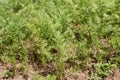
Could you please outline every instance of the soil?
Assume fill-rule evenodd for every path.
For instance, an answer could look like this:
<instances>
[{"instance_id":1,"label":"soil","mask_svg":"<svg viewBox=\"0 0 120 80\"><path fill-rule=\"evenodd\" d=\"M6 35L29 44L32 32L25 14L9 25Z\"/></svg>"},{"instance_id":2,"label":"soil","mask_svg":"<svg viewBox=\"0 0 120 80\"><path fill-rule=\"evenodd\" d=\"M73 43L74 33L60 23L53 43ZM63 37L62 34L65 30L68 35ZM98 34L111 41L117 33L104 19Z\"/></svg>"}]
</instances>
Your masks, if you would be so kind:
<instances>
[{"instance_id":1,"label":"soil","mask_svg":"<svg viewBox=\"0 0 120 80\"><path fill-rule=\"evenodd\" d=\"M88 74L89 71L84 71L86 72L77 72L69 74L66 78L66 80L88 80L89 75Z\"/></svg>"},{"instance_id":2,"label":"soil","mask_svg":"<svg viewBox=\"0 0 120 80\"><path fill-rule=\"evenodd\" d=\"M30 69L26 71L25 74L22 74L22 71L17 70L20 72L16 72L16 75L13 75L14 70L13 72L13 66L9 64L4 64L4 66L1 62L0 64L0 80L32 80L33 75L34 77L35 72L34 68L30 65L28 65L28 69ZM9 72L8 76L6 76L5 77L4 72L7 71ZM18 66L19 68L20 64L18 64L20 63L16 64L16 70Z\"/></svg>"},{"instance_id":3,"label":"soil","mask_svg":"<svg viewBox=\"0 0 120 80\"><path fill-rule=\"evenodd\" d=\"M45 76L50 73L51 75L51 72L55 72L49 67L50 68L46 67L46 69L44 69L37 65L33 63L34 64L24 64L28 66L26 71L25 71L23 75L22 72L18 70L20 72L17 72L15 76L13 76L11 75L13 66L9 64L4 64L4 66L1 62L0 64L0 80L32 80L33 76L36 74L43 74L41 75ZM91 71L87 70L84 70L86 71L80 71L69 73L70 74L66 75L65 80L88 80L89 76L89 72ZM108 77L103 78L103 80L120 80L120 71L118 70L113 71L115 72L111 72L113 73L107 76ZM3 74L5 70L7 70L11 73L6 77L4 77ZM17 68L21 65L19 63L15 65L16 67Z\"/></svg>"},{"instance_id":4,"label":"soil","mask_svg":"<svg viewBox=\"0 0 120 80\"><path fill-rule=\"evenodd\" d=\"M106 80L120 80L120 71L118 70L115 71L110 75L103 79Z\"/></svg>"}]
</instances>

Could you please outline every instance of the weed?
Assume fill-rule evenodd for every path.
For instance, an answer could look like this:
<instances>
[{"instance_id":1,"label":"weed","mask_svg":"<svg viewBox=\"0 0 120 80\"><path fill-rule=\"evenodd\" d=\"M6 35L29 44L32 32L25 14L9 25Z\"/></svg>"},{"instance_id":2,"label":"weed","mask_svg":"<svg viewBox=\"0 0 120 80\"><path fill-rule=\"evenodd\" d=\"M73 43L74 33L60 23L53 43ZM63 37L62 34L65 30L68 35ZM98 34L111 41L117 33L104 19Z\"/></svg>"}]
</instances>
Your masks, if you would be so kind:
<instances>
[{"instance_id":1,"label":"weed","mask_svg":"<svg viewBox=\"0 0 120 80\"><path fill-rule=\"evenodd\" d=\"M98 76L100 76L97 78L101 78L104 76L108 75L110 68L114 64L119 64L120 54L120 5L120 1L118 0L0 0L0 61L4 63L8 63L10 62L14 64L14 65L18 62L22 63L23 62L32 62L39 63L37 64L46 68L48 64L49 63L53 62L55 65L55 72L53 72L56 76L61 78L61 80L63 79L65 74L66 66L71 65L69 68L73 68L76 70L75 66L77 69L81 69L86 67L88 62L90 62L88 58L91 58L95 60L94 64L97 72L92 74L92 79ZM53 80L56 78L54 75L49 75L48 74L47 79L53 78ZM41 76L37 75L39 76L36 76L35 80L39 79ZM21 65L21 69L24 71L25 67ZM72 62L74 65L69 64ZM103 62L101 63L98 62ZM99 72L100 69L100 74Z\"/></svg>"}]
</instances>

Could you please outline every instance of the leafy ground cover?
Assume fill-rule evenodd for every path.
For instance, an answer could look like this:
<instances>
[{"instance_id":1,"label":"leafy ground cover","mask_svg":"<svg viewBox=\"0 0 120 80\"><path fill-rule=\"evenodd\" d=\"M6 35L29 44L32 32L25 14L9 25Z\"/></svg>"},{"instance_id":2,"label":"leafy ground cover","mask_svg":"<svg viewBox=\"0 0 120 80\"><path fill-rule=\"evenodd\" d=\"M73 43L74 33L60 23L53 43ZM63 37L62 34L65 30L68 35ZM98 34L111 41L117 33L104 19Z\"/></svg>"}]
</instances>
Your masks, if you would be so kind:
<instances>
[{"instance_id":1,"label":"leafy ground cover","mask_svg":"<svg viewBox=\"0 0 120 80\"><path fill-rule=\"evenodd\" d=\"M110 75L114 73L119 74L120 56L120 0L0 0L0 63L1 63L0 67L1 79L16 80L17 78L16 76L22 75L23 80L63 80L71 80L69 79L76 80L99 80L110 79L109 76L113 78L115 77ZM83 75L82 78L79 76ZM116 69L118 72L116 73Z\"/></svg>"}]
</instances>

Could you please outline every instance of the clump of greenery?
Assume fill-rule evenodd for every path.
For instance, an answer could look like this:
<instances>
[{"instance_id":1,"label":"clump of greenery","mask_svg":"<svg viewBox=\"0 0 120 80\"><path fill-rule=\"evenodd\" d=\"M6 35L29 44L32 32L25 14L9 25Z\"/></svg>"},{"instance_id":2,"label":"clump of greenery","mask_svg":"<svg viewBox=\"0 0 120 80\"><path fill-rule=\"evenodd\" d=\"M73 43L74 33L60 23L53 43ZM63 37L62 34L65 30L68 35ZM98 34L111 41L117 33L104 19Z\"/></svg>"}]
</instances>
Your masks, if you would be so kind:
<instances>
[{"instance_id":1,"label":"clump of greenery","mask_svg":"<svg viewBox=\"0 0 120 80\"><path fill-rule=\"evenodd\" d=\"M31 79L34 80L56 80L57 79L55 75L49 75L45 77L41 76L37 74Z\"/></svg>"},{"instance_id":2,"label":"clump of greenery","mask_svg":"<svg viewBox=\"0 0 120 80\"><path fill-rule=\"evenodd\" d=\"M63 79L65 68L65 64L69 65L69 63L75 64L68 67L77 67L74 69L81 69L87 66L89 59L90 58L94 59L95 63L94 64L99 66L104 64L108 66L113 64L118 64L120 61L119 62L120 54L120 21L120 1L118 0L0 0L0 59L3 63L7 63L12 62L10 63L16 64L17 61L22 62L34 61L39 63L39 65L46 67L48 63L54 62L56 71L56 75ZM101 75L100 74L96 72L97 75ZM99 65L99 62L103 63ZM102 76L105 73L101 73ZM105 68L105 71L109 71L107 70Z\"/></svg>"}]
</instances>

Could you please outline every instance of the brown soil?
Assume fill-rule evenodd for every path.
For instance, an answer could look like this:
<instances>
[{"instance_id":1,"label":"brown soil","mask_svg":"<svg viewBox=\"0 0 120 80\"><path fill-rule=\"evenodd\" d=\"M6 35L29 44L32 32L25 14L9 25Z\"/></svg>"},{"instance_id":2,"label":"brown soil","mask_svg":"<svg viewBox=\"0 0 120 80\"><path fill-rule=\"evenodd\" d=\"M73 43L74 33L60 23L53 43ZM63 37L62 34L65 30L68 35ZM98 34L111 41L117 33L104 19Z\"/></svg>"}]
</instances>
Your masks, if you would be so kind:
<instances>
[{"instance_id":1,"label":"brown soil","mask_svg":"<svg viewBox=\"0 0 120 80\"><path fill-rule=\"evenodd\" d=\"M66 80L88 80L89 75L88 74L89 71L84 71L86 72L77 72L69 74L66 78Z\"/></svg>"},{"instance_id":2,"label":"brown soil","mask_svg":"<svg viewBox=\"0 0 120 80\"><path fill-rule=\"evenodd\" d=\"M0 80L32 80L33 76L36 74L40 74L44 76L49 75L47 74L52 74L53 71L54 73L54 69L51 68L54 66L54 64L47 64L50 65L48 68L48 66L45 68L41 67L34 63L32 64L26 64L24 65L28 66L26 71L25 69L23 74L22 71L19 70L20 65L19 63L15 65L15 66L17 70L16 75L14 76L11 75L13 70L13 66L9 64L4 64L4 66L1 62L0 64ZM81 71L74 72L70 73L69 71L69 75L67 72L68 75L66 75L65 80L88 80L89 76L89 74L90 70L88 69L89 70ZM106 77L102 79L104 80L120 80L120 72L119 70L115 70L111 73L113 74L111 74ZM11 73L7 76L9 77L5 77L4 78L3 73L6 69L7 70ZM51 65L52 67L50 67Z\"/></svg>"},{"instance_id":3,"label":"brown soil","mask_svg":"<svg viewBox=\"0 0 120 80\"><path fill-rule=\"evenodd\" d=\"M110 75L103 79L106 80L120 80L120 71L118 70L115 71Z\"/></svg>"},{"instance_id":4,"label":"brown soil","mask_svg":"<svg viewBox=\"0 0 120 80\"><path fill-rule=\"evenodd\" d=\"M32 80L32 78L35 73L35 72L34 68L30 65L28 65L28 69L30 70L26 70L26 71L23 75L22 71L18 71L20 70L17 71L15 76L14 77L12 70L13 72L13 66L9 64L4 64L4 66L1 62L0 65L0 80ZM5 77L4 72L6 71L10 72L9 73L7 77ZM20 66L20 64L16 64L16 69L18 69Z\"/></svg>"}]
</instances>

